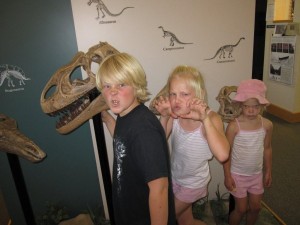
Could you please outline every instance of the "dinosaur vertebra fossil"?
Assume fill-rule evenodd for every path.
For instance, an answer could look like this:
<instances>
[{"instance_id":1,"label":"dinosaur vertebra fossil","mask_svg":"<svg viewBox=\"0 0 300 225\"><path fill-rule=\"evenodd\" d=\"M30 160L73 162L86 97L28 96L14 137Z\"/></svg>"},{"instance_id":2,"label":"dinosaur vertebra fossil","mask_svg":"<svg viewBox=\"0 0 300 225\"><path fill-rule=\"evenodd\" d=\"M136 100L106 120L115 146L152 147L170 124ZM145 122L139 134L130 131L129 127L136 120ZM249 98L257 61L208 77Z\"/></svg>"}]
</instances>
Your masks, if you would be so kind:
<instances>
[{"instance_id":1,"label":"dinosaur vertebra fossil","mask_svg":"<svg viewBox=\"0 0 300 225\"><path fill-rule=\"evenodd\" d=\"M155 106L156 102L156 100L157 100L161 97L168 97L169 95L168 96L169 90L168 92L168 87L166 84L159 92L155 97L156 98L152 99L149 105L149 108L154 114L159 115L161 114L156 110Z\"/></svg>"},{"instance_id":2,"label":"dinosaur vertebra fossil","mask_svg":"<svg viewBox=\"0 0 300 225\"><path fill-rule=\"evenodd\" d=\"M94 93L98 94L95 75L90 68L92 63L100 64L104 58L112 54L118 53L118 50L117 50L106 42L100 42L100 43L89 48L88 53L79 52L75 55L70 63L58 69L50 79L44 88L41 95L40 102L43 112L51 116L57 116L62 115L56 125L56 130L62 134L66 134L74 130L98 113L108 108L101 94L94 99L90 99L90 95ZM78 67L82 67L86 72L88 76L86 79L75 79L73 82L70 78L73 72ZM46 97L50 90L55 87L55 91L51 96Z\"/></svg>"},{"instance_id":3,"label":"dinosaur vertebra fossil","mask_svg":"<svg viewBox=\"0 0 300 225\"><path fill-rule=\"evenodd\" d=\"M241 40L245 40L245 38L243 37L241 38L240 38L238 42L234 45L225 45L219 48L216 53L212 58L204 59L206 60L210 60L214 59L219 53L219 57L221 60L221 57L225 58L225 53L228 52L228 54L227 58L231 58L232 57L232 53L235 47L239 44Z\"/></svg>"},{"instance_id":4,"label":"dinosaur vertebra fossil","mask_svg":"<svg viewBox=\"0 0 300 225\"><path fill-rule=\"evenodd\" d=\"M17 155L23 158L32 162L38 162L42 160L46 157L46 154L29 138L20 132L18 128L17 127L17 122L13 119L5 115L0 113L0 151Z\"/></svg>"},{"instance_id":5,"label":"dinosaur vertebra fossil","mask_svg":"<svg viewBox=\"0 0 300 225\"><path fill-rule=\"evenodd\" d=\"M192 43L185 43L180 41L176 36L176 35L169 31L163 30L165 29L161 26L157 27L160 28L161 28L163 32L163 36L164 38L166 37L170 37L170 46L174 46L174 41L178 43L179 44L194 44Z\"/></svg>"},{"instance_id":6,"label":"dinosaur vertebra fossil","mask_svg":"<svg viewBox=\"0 0 300 225\"><path fill-rule=\"evenodd\" d=\"M110 16L111 16L115 17L120 15L124 12L123 11L129 8L135 8L133 7L126 7L121 10L121 12L115 14L110 12L106 6L103 2L102 0L88 0L90 1L86 4L91 5L92 3L96 3L96 5L98 16L96 19L99 19L100 17L99 13L100 13L99 11L103 12L102 13L102 18L106 17L105 16L105 12L104 14L103 10Z\"/></svg>"},{"instance_id":7,"label":"dinosaur vertebra fossil","mask_svg":"<svg viewBox=\"0 0 300 225\"><path fill-rule=\"evenodd\" d=\"M229 122L239 115L240 113L238 103L234 103L231 98L231 95L237 91L237 86L225 86L221 88L217 97L216 98L220 105L218 112L224 122Z\"/></svg>"}]
</instances>

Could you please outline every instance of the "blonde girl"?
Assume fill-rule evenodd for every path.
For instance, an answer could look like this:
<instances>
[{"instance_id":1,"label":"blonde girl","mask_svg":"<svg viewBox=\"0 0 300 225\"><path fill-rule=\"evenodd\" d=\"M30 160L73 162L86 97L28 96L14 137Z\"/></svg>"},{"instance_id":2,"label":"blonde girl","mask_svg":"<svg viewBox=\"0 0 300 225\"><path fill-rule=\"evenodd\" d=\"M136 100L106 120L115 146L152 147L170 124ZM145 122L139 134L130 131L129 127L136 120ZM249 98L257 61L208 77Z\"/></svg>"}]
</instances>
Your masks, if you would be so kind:
<instances>
[{"instance_id":1,"label":"blonde girl","mask_svg":"<svg viewBox=\"0 0 300 225\"><path fill-rule=\"evenodd\" d=\"M271 141L273 126L271 121L261 116L262 109L270 103L265 96L267 90L265 85L262 81L254 79L249 79L241 82L237 89L236 96L232 99L240 105L241 114L226 127L226 135L231 146L231 150L229 160L223 165L225 180L225 185L235 199L235 209L230 213L229 220L229 225L239 225L244 215L246 215L246 225L254 225L257 220L261 206L261 202L263 195L264 187L270 187L272 180L271 172L272 162L272 150Z\"/></svg>"},{"instance_id":2,"label":"blonde girl","mask_svg":"<svg viewBox=\"0 0 300 225\"><path fill-rule=\"evenodd\" d=\"M199 220L194 220L192 212L192 204L199 199L207 196L207 187L210 180L210 174L208 161L214 156L222 163L228 158L229 150L229 145L224 133L223 124L219 115L207 107L205 85L202 77L199 71L193 67L187 66L177 66L170 75L167 82L166 89L167 95L158 97L153 104L155 108L160 115L160 120L165 130L166 136L171 138L171 145L172 149L171 156L171 165L173 189L175 200L176 219L179 225L206 224Z\"/></svg>"}]
</instances>

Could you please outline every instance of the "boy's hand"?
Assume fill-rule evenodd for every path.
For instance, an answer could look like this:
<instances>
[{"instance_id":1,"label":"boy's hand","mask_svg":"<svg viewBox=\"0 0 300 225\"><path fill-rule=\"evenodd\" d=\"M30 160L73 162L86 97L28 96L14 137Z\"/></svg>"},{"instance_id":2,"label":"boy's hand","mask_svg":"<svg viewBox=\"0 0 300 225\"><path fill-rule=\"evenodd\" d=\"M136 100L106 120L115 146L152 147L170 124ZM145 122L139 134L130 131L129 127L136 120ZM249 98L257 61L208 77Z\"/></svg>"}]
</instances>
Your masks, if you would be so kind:
<instances>
[{"instance_id":1,"label":"boy's hand","mask_svg":"<svg viewBox=\"0 0 300 225\"><path fill-rule=\"evenodd\" d=\"M181 116L182 118L204 121L207 117L207 109L208 107L205 101L201 99L197 98L194 98L187 101L187 107L191 108L190 109L190 111L188 114L182 115Z\"/></svg>"}]
</instances>

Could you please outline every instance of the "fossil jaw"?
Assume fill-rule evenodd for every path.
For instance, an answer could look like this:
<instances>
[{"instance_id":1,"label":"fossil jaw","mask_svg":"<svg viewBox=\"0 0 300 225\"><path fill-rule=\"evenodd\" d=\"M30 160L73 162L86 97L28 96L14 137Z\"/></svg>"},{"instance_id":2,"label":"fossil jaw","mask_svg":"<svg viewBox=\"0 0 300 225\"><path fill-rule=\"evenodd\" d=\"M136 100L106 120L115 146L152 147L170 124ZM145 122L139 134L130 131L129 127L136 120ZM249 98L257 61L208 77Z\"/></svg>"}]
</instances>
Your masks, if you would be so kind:
<instances>
[{"instance_id":1,"label":"fossil jaw","mask_svg":"<svg viewBox=\"0 0 300 225\"><path fill-rule=\"evenodd\" d=\"M0 151L2 151L8 153L15 154L23 158L32 162L38 162L42 160L46 157L46 153L41 150L32 140L20 132L17 127L17 122L13 119L3 114L0 114Z\"/></svg>"},{"instance_id":2,"label":"fossil jaw","mask_svg":"<svg viewBox=\"0 0 300 225\"><path fill-rule=\"evenodd\" d=\"M40 102L43 112L51 116L59 116L56 126L57 131L62 134L66 134L76 129L95 115L108 108L101 94L97 92L95 75L91 70L92 63L99 64L109 55L118 53L118 51L106 42L100 42L100 43L89 48L88 53L79 52L74 56L70 63L58 69L49 80L42 92ZM81 67L87 74L87 79L75 79L73 82L70 77L75 69ZM49 96L47 96L51 89L55 89L54 93ZM93 96L96 96L93 100Z\"/></svg>"}]
</instances>

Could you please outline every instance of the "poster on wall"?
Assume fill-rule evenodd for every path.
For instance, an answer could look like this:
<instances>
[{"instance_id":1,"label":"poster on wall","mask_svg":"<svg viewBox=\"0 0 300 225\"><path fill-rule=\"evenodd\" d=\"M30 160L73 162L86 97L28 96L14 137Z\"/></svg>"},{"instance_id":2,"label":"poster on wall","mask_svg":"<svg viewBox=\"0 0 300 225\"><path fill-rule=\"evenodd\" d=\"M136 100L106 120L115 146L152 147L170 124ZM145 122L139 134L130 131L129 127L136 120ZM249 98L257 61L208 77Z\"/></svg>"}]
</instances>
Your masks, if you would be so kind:
<instances>
[{"instance_id":1,"label":"poster on wall","mask_svg":"<svg viewBox=\"0 0 300 225\"><path fill-rule=\"evenodd\" d=\"M273 36L271 42L271 51L269 76L270 80L271 80L289 85L293 85L293 80L294 64L295 54L296 36L285 36L279 37Z\"/></svg>"}]
</instances>

